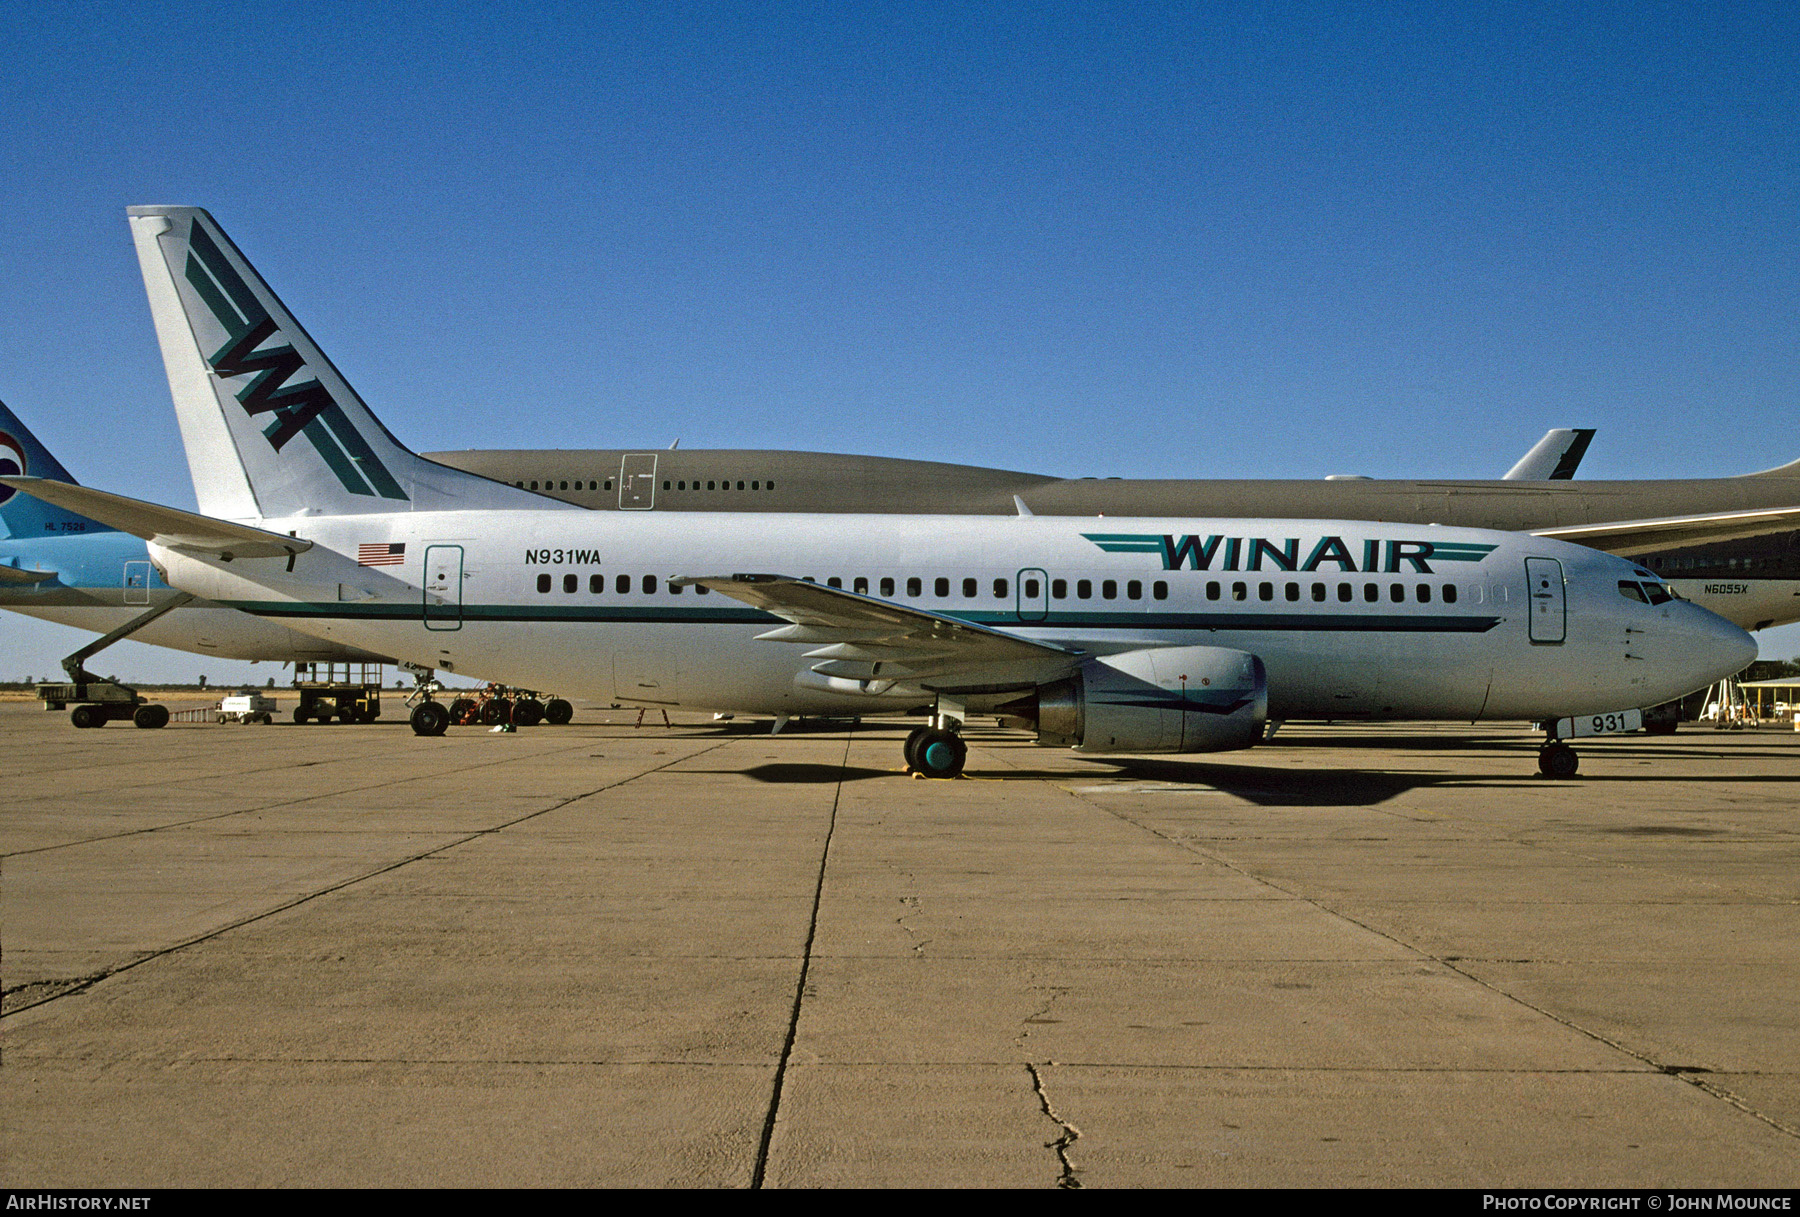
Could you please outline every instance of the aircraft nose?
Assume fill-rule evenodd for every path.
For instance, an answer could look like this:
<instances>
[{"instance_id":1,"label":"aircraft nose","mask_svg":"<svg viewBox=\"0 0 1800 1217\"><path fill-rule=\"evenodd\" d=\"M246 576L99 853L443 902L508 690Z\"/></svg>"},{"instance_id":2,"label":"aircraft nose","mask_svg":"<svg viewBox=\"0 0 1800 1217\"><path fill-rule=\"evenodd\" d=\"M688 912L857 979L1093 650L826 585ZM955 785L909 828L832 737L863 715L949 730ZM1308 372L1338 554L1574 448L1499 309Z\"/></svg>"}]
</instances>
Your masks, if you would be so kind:
<instances>
[{"instance_id":1,"label":"aircraft nose","mask_svg":"<svg viewBox=\"0 0 1800 1217\"><path fill-rule=\"evenodd\" d=\"M1691 660L1696 687L1739 673L1757 658L1758 646L1753 637L1744 629L1708 610L1692 604L1683 604L1688 621L1684 623L1682 646Z\"/></svg>"}]
</instances>

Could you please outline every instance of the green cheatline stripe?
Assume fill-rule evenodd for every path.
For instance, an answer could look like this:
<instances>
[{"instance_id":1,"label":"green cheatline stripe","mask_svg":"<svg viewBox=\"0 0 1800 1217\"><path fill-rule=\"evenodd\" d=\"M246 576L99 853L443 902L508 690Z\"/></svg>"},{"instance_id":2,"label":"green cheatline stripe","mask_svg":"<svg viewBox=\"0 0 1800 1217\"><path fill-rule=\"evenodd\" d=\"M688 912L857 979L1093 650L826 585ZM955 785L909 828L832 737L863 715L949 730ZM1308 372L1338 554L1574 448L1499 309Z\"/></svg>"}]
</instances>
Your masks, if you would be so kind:
<instances>
[{"instance_id":1,"label":"green cheatline stripe","mask_svg":"<svg viewBox=\"0 0 1800 1217\"><path fill-rule=\"evenodd\" d=\"M247 325L253 325L268 314L245 282L230 265L229 261L197 219L191 222L188 236L190 251L195 253L216 278L245 317ZM230 329L230 324L222 315L219 320Z\"/></svg>"},{"instance_id":2,"label":"green cheatline stripe","mask_svg":"<svg viewBox=\"0 0 1800 1217\"><path fill-rule=\"evenodd\" d=\"M1451 560L1479 560L1494 551L1498 546L1490 544L1462 543L1432 543L1432 550L1429 557Z\"/></svg>"},{"instance_id":3,"label":"green cheatline stripe","mask_svg":"<svg viewBox=\"0 0 1800 1217\"><path fill-rule=\"evenodd\" d=\"M314 421L323 424L361 474L381 497L405 501L409 498L344 413L340 405L334 400ZM331 440L314 435L309 426L308 433L323 457L325 451L324 445Z\"/></svg>"},{"instance_id":4,"label":"green cheatline stripe","mask_svg":"<svg viewBox=\"0 0 1800 1217\"><path fill-rule=\"evenodd\" d=\"M1016 614L984 611L942 615L983 626L1079 629L1369 633L1485 633L1501 623L1499 617L1445 614L1267 613L1209 613L1053 612L1043 619L1023 620ZM428 619L418 605L372 605L331 602L300 604L289 602L226 602L232 607L260 616L282 618L378 620L446 624L460 620L465 623L581 622L599 624L715 624L748 625L778 624L786 620L759 609L723 607L690 608L621 606L491 605L464 606L459 614L453 607L433 605Z\"/></svg>"},{"instance_id":5,"label":"green cheatline stripe","mask_svg":"<svg viewBox=\"0 0 1800 1217\"><path fill-rule=\"evenodd\" d=\"M1164 547L1162 537L1140 534L1082 534L1084 538L1094 543L1105 552L1116 553L1160 553Z\"/></svg>"}]
</instances>

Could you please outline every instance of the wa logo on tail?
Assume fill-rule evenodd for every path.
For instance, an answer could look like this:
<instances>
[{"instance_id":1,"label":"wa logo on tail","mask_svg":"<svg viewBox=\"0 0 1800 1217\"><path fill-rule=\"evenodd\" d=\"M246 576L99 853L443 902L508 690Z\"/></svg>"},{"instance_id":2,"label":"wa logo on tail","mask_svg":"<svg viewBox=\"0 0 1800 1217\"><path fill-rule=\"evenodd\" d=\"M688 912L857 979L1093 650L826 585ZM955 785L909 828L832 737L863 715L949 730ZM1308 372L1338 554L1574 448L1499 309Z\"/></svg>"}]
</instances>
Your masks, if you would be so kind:
<instances>
[{"instance_id":1,"label":"wa logo on tail","mask_svg":"<svg viewBox=\"0 0 1800 1217\"><path fill-rule=\"evenodd\" d=\"M424 460L397 441L234 243L203 208L144 205L127 211L201 513L216 519L244 521L317 515L375 515L403 511L543 509L546 500L534 493Z\"/></svg>"},{"instance_id":2,"label":"wa logo on tail","mask_svg":"<svg viewBox=\"0 0 1800 1217\"><path fill-rule=\"evenodd\" d=\"M277 453L298 436L305 436L350 493L406 501L409 497L352 425L328 390L316 377L293 384L295 376L307 367L291 343L282 341L281 330L201 224L191 224L184 276L229 337L225 344L205 357L212 370L222 378L254 377L234 395L250 417L274 416L262 433Z\"/></svg>"}]
</instances>

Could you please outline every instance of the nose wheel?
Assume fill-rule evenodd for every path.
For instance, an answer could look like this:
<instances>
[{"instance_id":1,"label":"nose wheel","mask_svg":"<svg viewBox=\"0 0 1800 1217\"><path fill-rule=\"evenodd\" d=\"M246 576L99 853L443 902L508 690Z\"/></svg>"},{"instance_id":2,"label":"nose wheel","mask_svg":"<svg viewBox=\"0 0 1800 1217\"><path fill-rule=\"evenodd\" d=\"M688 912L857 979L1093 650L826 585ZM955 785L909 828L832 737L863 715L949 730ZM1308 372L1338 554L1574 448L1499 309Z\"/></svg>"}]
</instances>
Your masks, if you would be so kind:
<instances>
[{"instance_id":1,"label":"nose wheel","mask_svg":"<svg viewBox=\"0 0 1800 1217\"><path fill-rule=\"evenodd\" d=\"M1575 776L1579 765L1579 759L1574 749L1565 743L1558 741L1548 742L1541 750L1538 759L1538 767L1541 774L1547 777L1563 779Z\"/></svg>"}]
</instances>

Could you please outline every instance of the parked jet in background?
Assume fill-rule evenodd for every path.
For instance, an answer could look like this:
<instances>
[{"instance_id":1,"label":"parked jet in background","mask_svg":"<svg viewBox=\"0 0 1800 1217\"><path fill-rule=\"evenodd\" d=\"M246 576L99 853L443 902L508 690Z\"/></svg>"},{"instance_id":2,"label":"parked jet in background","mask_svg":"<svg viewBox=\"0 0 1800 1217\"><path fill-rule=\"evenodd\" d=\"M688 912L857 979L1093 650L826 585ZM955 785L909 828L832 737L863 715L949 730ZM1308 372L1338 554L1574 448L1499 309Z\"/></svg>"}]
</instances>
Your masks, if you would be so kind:
<instances>
[{"instance_id":1,"label":"parked jet in background","mask_svg":"<svg viewBox=\"0 0 1800 1217\"><path fill-rule=\"evenodd\" d=\"M426 453L423 458L591 509L928 514L1017 514L1016 497L1042 491L1054 495L1073 487L1093 501L1093 510L1039 512L1043 514L1111 514L1115 488L1120 505L1128 507L1140 483L1115 479L1074 479L965 465L873 456L770 450L705 450L671 448L660 450L472 450ZM1565 480L1572 476L1593 435L1593 430L1555 429L1548 433L1505 474L1506 481ZM1371 480L1334 476L1330 482Z\"/></svg>"},{"instance_id":2,"label":"parked jet in background","mask_svg":"<svg viewBox=\"0 0 1800 1217\"><path fill-rule=\"evenodd\" d=\"M1761 473L1726 478L1576 481L1559 478L1482 481L1348 478L1255 480L1066 479L965 466L798 453L743 451L438 451L428 459L590 509L677 511L817 511L1065 516L1262 516L1274 518L1351 518L1506 529L1573 540L1635 559L1669 579L1682 595L1749 629L1800 621L1800 532L1792 528L1800 502L1800 461ZM1576 431L1562 453L1578 460L1591 432ZM1745 538L1741 531L1761 514L1773 522L1761 535Z\"/></svg>"},{"instance_id":3,"label":"parked jet in background","mask_svg":"<svg viewBox=\"0 0 1800 1217\"><path fill-rule=\"evenodd\" d=\"M177 587L353 645L518 684L572 686L638 703L777 713L933 709L933 724L908 740L909 765L937 776L960 771L965 750L952 728L972 708L1035 726L1041 739L1094 751L1199 752L1252 746L1269 716L1457 720L1602 715L1675 697L1740 668L1756 651L1744 631L1669 595L1652 576L1619 558L1553 541L1470 529L1269 518L1052 518L759 516L751 529L684 514L597 515L422 460L391 437L205 213L193 208L132 208L132 224L201 507L212 519L58 483L3 480L147 538L153 558ZM1553 738L1539 762L1548 773L1573 773L1574 753ZM421 707L413 721L421 735L443 730L442 709ZM372 551L402 558L376 568L360 560Z\"/></svg>"},{"instance_id":4,"label":"parked jet in background","mask_svg":"<svg viewBox=\"0 0 1800 1217\"><path fill-rule=\"evenodd\" d=\"M0 608L104 635L135 621L143 623L128 635L135 641L229 659L289 661L374 660L376 656L231 609L181 596L158 576L142 539L6 487L0 489ZM0 471L74 484L75 479L4 404L0 404Z\"/></svg>"}]
</instances>

